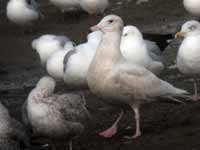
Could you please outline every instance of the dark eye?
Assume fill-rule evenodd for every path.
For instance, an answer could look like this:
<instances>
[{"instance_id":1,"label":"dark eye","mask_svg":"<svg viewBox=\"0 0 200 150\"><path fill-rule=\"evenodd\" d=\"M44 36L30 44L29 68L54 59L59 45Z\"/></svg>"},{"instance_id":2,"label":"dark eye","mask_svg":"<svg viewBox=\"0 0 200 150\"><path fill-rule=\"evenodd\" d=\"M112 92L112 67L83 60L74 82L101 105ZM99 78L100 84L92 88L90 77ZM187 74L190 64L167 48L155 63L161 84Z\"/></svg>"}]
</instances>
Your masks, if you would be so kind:
<instances>
[{"instance_id":1,"label":"dark eye","mask_svg":"<svg viewBox=\"0 0 200 150\"><path fill-rule=\"evenodd\" d=\"M124 36L128 36L127 32L126 34L125 32Z\"/></svg>"},{"instance_id":2,"label":"dark eye","mask_svg":"<svg viewBox=\"0 0 200 150\"><path fill-rule=\"evenodd\" d=\"M31 4L31 0L27 0L27 2L30 6Z\"/></svg>"},{"instance_id":3,"label":"dark eye","mask_svg":"<svg viewBox=\"0 0 200 150\"><path fill-rule=\"evenodd\" d=\"M197 27L193 25L188 28L191 30L195 30L196 28Z\"/></svg>"},{"instance_id":4,"label":"dark eye","mask_svg":"<svg viewBox=\"0 0 200 150\"><path fill-rule=\"evenodd\" d=\"M114 20L109 20L109 23L112 23L113 21Z\"/></svg>"}]
</instances>

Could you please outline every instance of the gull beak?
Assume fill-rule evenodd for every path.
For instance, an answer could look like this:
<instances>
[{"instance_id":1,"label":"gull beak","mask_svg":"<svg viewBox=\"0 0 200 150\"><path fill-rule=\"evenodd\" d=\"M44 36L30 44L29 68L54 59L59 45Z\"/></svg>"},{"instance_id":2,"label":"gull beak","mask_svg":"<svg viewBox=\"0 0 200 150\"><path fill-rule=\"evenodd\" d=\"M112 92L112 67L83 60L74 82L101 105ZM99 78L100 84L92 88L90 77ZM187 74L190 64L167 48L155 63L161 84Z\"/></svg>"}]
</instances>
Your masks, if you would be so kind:
<instances>
[{"instance_id":1,"label":"gull beak","mask_svg":"<svg viewBox=\"0 0 200 150\"><path fill-rule=\"evenodd\" d=\"M183 38L185 36L185 32L178 32L175 34L175 38Z\"/></svg>"},{"instance_id":2,"label":"gull beak","mask_svg":"<svg viewBox=\"0 0 200 150\"><path fill-rule=\"evenodd\" d=\"M91 29L89 30L94 31L102 31L100 32L105 33L103 29L104 28L98 25L96 25L89 28Z\"/></svg>"},{"instance_id":3,"label":"gull beak","mask_svg":"<svg viewBox=\"0 0 200 150\"><path fill-rule=\"evenodd\" d=\"M89 30L94 31L99 31L100 30L101 32L101 28L100 28L96 25L89 28L91 29Z\"/></svg>"}]
</instances>

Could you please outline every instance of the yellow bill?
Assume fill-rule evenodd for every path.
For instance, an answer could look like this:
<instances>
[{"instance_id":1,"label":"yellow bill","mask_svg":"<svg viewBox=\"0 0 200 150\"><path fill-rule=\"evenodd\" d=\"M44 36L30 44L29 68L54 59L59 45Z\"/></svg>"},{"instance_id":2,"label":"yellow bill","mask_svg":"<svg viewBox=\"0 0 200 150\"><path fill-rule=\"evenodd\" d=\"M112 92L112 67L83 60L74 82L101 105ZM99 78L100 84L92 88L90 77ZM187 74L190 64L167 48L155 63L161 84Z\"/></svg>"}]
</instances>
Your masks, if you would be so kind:
<instances>
[{"instance_id":1,"label":"yellow bill","mask_svg":"<svg viewBox=\"0 0 200 150\"><path fill-rule=\"evenodd\" d=\"M178 32L175 34L175 38L183 38L185 36L185 32Z\"/></svg>"}]
</instances>

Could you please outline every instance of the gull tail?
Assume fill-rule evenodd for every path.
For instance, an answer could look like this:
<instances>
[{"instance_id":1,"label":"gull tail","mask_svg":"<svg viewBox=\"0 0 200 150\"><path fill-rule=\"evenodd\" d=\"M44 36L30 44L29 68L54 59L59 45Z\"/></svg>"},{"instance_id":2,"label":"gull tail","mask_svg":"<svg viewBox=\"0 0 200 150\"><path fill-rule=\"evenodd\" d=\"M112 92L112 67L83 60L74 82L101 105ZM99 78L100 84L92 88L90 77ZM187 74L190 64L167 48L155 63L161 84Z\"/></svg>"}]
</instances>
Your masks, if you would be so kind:
<instances>
[{"instance_id":1,"label":"gull tail","mask_svg":"<svg viewBox=\"0 0 200 150\"><path fill-rule=\"evenodd\" d=\"M162 82L161 86L162 84L161 89L161 91L163 95L167 95L170 96L168 95L172 96L187 95L189 94L189 92L183 89L177 88L170 84L170 83L164 81L160 81Z\"/></svg>"},{"instance_id":2,"label":"gull tail","mask_svg":"<svg viewBox=\"0 0 200 150\"><path fill-rule=\"evenodd\" d=\"M189 94L189 92L183 89L175 88L175 94L178 95L185 95Z\"/></svg>"},{"instance_id":3,"label":"gull tail","mask_svg":"<svg viewBox=\"0 0 200 150\"><path fill-rule=\"evenodd\" d=\"M183 89L177 88L172 85L169 83L165 81L161 80L161 94L162 96L160 97L164 97L176 102L180 103L185 104L182 100L177 99L174 97L179 97L184 99L186 100L190 98L189 94L188 96L189 92Z\"/></svg>"}]
</instances>

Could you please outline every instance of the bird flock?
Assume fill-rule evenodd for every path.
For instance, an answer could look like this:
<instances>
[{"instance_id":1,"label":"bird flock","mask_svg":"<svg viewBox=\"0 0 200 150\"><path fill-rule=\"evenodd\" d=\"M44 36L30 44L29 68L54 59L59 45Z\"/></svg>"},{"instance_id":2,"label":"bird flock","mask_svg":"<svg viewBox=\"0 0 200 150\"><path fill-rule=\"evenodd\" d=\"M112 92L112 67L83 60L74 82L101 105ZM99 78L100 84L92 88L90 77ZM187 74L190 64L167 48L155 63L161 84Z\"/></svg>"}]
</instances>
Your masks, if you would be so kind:
<instances>
[{"instance_id":1,"label":"bird flock","mask_svg":"<svg viewBox=\"0 0 200 150\"><path fill-rule=\"evenodd\" d=\"M72 140L83 133L89 122L92 121L92 117L87 107L87 100L84 95L68 92L61 94L55 92L56 86L58 82L64 82L66 86L78 89L88 88L90 92L97 96L104 102L118 108L120 114L114 123L107 129L98 134L106 138L110 138L116 135L119 124L128 105L134 113L136 129L132 136L125 136L126 139L136 139L142 135L140 117L140 109L141 105L147 102L152 102L158 98L163 97L178 101L176 97L198 101L200 97L197 90L197 79L200 75L200 23L195 20L188 21L182 25L181 31L176 33L175 38L182 38L183 40L178 51L176 61L176 66L181 73L192 78L194 82L194 94L192 97L186 89L178 88L167 82L161 79L160 75L166 67L163 62L162 50L156 42L144 39L140 30L134 25L126 25L120 16L113 14L109 14L102 18L98 24L90 27L92 32L87 35L87 41L84 43L77 44L68 37L61 35L46 34L37 38L32 41L32 49L37 52L42 66L46 71L48 75L41 78L30 92L22 107L23 125L10 116L6 108L0 102L0 143L4 144L5 149L20 147L20 143L24 143L25 147L29 147L33 137L47 139L49 144L53 150L58 149L56 145L61 142L65 144L69 144L69 149L72 150ZM20 26L29 26L44 16L39 10L40 6L35 0L10 0L7 4L7 18L12 22ZM65 13L81 10L86 12L90 15L104 14L109 5L108 0L49 0L49 2ZM200 0L183 0L183 5L188 12L196 16L200 16ZM3 143L10 143L6 145Z\"/></svg>"}]
</instances>

